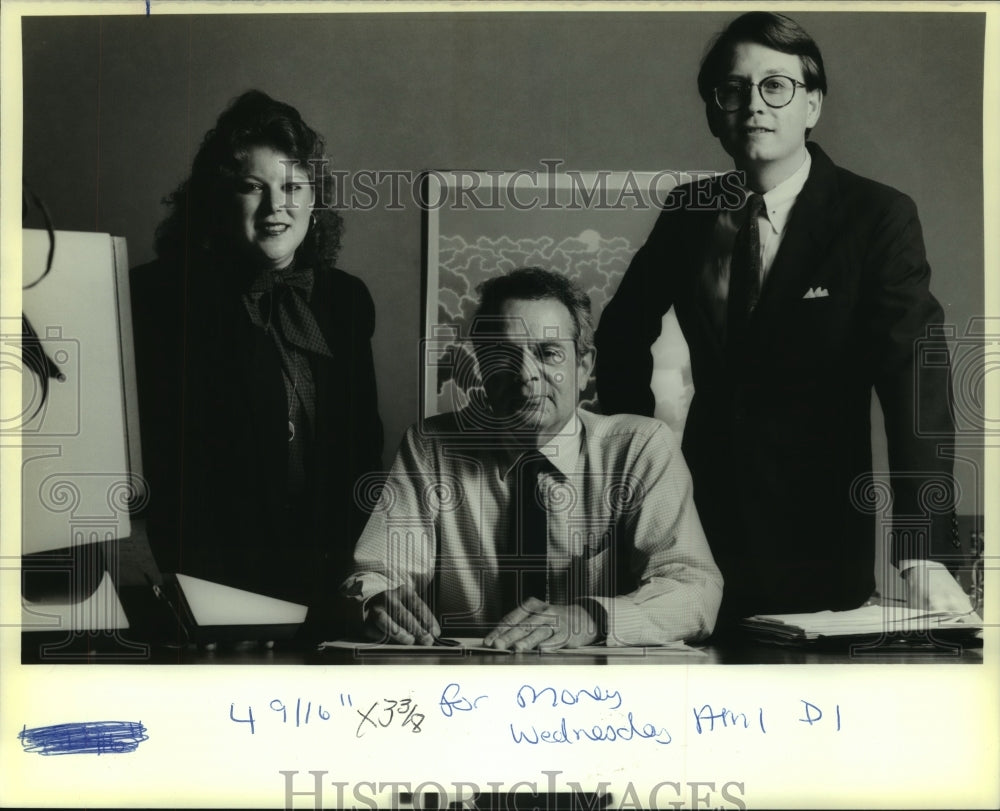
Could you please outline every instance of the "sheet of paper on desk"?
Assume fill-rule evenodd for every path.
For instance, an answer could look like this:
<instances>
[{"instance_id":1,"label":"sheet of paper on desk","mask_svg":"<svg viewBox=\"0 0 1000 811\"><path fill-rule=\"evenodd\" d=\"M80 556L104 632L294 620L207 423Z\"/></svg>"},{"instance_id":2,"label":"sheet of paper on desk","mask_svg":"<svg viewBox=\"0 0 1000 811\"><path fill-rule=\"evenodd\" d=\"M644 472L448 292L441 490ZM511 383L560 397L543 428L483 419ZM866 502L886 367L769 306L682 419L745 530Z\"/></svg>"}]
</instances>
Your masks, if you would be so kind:
<instances>
[{"instance_id":1,"label":"sheet of paper on desk","mask_svg":"<svg viewBox=\"0 0 1000 811\"><path fill-rule=\"evenodd\" d=\"M906 607L871 605L851 610L793 614L757 615L743 620L742 625L749 630L781 637L798 638L809 640L824 637L848 636L950 629L973 631L982 627L982 619L973 612L965 613L916 609Z\"/></svg>"},{"instance_id":2,"label":"sheet of paper on desk","mask_svg":"<svg viewBox=\"0 0 1000 811\"><path fill-rule=\"evenodd\" d=\"M174 577L184 596L197 623L204 626L248 625L257 624L299 624L304 622L308 610L306 606L204 580L178 572Z\"/></svg>"},{"instance_id":3,"label":"sheet of paper on desk","mask_svg":"<svg viewBox=\"0 0 1000 811\"><path fill-rule=\"evenodd\" d=\"M376 652L441 653L449 650L487 653L505 655L513 651L500 651L493 648L483 646L481 638L459 637L445 639L443 644L432 646L419 646L345 640L337 640L322 643L321 648L355 650L361 652ZM546 656L605 655L639 657L654 655L684 655L707 656L705 652L679 641L661 646L633 647L607 647L602 645L539 651Z\"/></svg>"},{"instance_id":4,"label":"sheet of paper on desk","mask_svg":"<svg viewBox=\"0 0 1000 811\"><path fill-rule=\"evenodd\" d=\"M441 640L432 646L394 644L370 641L340 640L328 641L321 644L319 648L354 650L362 653L367 652L373 652L433 653L440 654L450 651L472 651L504 655L510 651L500 651L490 647L483 646L481 637L452 637Z\"/></svg>"},{"instance_id":5,"label":"sheet of paper on desk","mask_svg":"<svg viewBox=\"0 0 1000 811\"><path fill-rule=\"evenodd\" d=\"M546 655L566 656L583 655L593 655L597 654L618 657L624 656L641 658L646 656L669 655L682 655L707 656L707 653L699 649L689 646L683 642L678 641L672 643L656 646L640 646L628 647L586 646L575 648L565 648L549 651L541 651Z\"/></svg>"}]
</instances>

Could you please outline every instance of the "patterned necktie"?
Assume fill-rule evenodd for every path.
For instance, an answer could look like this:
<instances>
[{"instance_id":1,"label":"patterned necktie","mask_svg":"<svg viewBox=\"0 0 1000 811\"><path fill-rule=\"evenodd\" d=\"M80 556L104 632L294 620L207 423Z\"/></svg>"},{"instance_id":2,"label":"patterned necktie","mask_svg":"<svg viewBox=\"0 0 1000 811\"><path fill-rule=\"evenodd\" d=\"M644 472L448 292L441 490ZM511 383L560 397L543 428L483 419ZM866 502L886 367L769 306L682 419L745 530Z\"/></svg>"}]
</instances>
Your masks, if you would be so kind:
<instances>
[{"instance_id":1,"label":"patterned necktie","mask_svg":"<svg viewBox=\"0 0 1000 811\"><path fill-rule=\"evenodd\" d=\"M727 341L732 346L743 337L751 314L756 305L760 295L761 271L761 253L759 227L759 218L764 210L764 198L759 194L753 193L748 198L745 205L746 217L735 238L730 266L730 277L728 298Z\"/></svg>"},{"instance_id":2,"label":"patterned necktie","mask_svg":"<svg viewBox=\"0 0 1000 811\"><path fill-rule=\"evenodd\" d=\"M520 456L509 475L514 477L511 504L511 534L506 571L501 573L503 588L503 614L507 613L533 595L544 602L547 598L547 515L539 485L539 474L552 470L552 465L548 458L537 451L530 451Z\"/></svg>"}]
</instances>

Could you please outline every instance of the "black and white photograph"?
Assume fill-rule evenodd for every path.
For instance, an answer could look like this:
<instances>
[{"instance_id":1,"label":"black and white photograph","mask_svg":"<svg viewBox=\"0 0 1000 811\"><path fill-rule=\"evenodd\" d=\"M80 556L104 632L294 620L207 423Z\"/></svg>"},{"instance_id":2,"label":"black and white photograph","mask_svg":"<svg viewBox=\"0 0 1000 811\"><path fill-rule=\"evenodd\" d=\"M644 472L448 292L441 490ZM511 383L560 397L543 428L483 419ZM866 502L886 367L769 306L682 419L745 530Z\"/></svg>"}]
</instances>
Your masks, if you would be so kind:
<instances>
[{"instance_id":1,"label":"black and white photograph","mask_svg":"<svg viewBox=\"0 0 1000 811\"><path fill-rule=\"evenodd\" d=\"M997 7L992 4L790 6L637 4L157 3L3 4L2 304L3 658L1 804L333 808L986 807L998 802L995 555L987 536L998 319L991 310L997 204Z\"/></svg>"}]
</instances>

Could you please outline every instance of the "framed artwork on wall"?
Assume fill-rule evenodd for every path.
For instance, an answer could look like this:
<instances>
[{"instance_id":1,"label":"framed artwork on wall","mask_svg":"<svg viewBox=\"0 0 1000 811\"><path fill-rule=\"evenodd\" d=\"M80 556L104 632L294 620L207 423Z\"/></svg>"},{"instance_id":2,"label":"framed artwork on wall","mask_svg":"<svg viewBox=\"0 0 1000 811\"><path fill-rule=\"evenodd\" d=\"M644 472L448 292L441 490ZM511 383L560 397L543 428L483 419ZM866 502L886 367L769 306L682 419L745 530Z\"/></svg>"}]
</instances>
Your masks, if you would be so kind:
<instances>
[{"instance_id":1,"label":"framed artwork on wall","mask_svg":"<svg viewBox=\"0 0 1000 811\"><path fill-rule=\"evenodd\" d=\"M673 186L692 180L691 173L622 171L581 172L555 169L554 162L544 162L542 171L428 171L423 178L421 202L424 206L424 340L421 348L422 418L463 408L481 395L481 381L467 335L478 303L477 286L485 280L518 267L537 266L566 274L590 296L595 327L605 306L616 291L634 253L641 247L655 222L664 198ZM664 316L661 336L653 346L654 366L651 384L656 400L655 416L666 422L680 439L693 390L687 348L672 309ZM595 380L591 378L582 396L582 407L600 412Z\"/></svg>"}]
</instances>

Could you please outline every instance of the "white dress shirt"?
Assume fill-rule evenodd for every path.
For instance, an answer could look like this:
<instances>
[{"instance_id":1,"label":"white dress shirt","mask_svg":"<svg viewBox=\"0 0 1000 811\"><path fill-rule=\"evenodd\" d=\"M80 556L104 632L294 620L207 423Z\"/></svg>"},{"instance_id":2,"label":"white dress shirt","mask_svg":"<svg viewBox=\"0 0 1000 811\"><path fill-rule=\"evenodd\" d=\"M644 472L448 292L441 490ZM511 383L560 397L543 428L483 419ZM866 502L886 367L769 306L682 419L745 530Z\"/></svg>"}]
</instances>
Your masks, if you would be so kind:
<instances>
[{"instance_id":1,"label":"white dress shirt","mask_svg":"<svg viewBox=\"0 0 1000 811\"><path fill-rule=\"evenodd\" d=\"M542 449L554 466L539 477L548 516L548 570L552 580L566 585L568 603L599 605L606 620L607 646L664 644L681 639L702 639L712 631L721 599L722 582L694 507L690 475L679 448L667 427L657 420L630 415L602 416L578 410L577 431L565 431ZM446 635L450 625L496 626L502 617L503 576L517 561L511 516L517 476L510 475L519 454L498 438L464 437L462 412L435 416L407 430L381 496L355 549L354 572L342 588L359 606L378 593L406 584L426 596Z\"/></svg>"}]
</instances>

